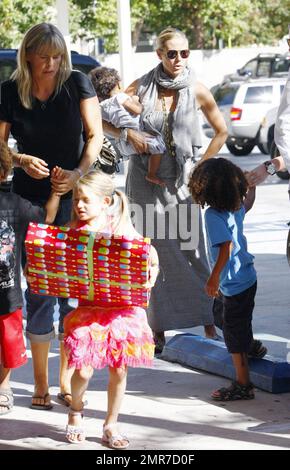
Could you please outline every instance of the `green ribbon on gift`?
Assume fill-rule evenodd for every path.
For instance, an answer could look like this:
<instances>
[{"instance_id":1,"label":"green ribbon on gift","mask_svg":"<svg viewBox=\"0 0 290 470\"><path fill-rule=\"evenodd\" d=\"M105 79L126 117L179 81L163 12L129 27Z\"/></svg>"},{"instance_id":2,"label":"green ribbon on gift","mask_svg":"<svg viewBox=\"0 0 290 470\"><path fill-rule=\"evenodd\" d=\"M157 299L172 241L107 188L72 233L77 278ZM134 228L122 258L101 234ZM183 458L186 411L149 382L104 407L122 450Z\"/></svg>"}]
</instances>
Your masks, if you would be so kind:
<instances>
[{"instance_id":1,"label":"green ribbon on gift","mask_svg":"<svg viewBox=\"0 0 290 470\"><path fill-rule=\"evenodd\" d=\"M76 276L67 275L63 272L59 273L52 273L45 271L32 268L29 267L28 270L29 273L40 274L46 276L46 277L57 278L68 280L73 280L81 282L82 281L86 280L85 278ZM96 283L103 286L130 286L130 288L135 289L140 288L144 288L143 284L135 283L126 283L114 281L107 281L103 280L89 279L89 283L92 284L92 288L93 287L93 283ZM91 284L89 288L90 290L91 286ZM92 299L89 300L93 300L93 297Z\"/></svg>"},{"instance_id":2,"label":"green ribbon on gift","mask_svg":"<svg viewBox=\"0 0 290 470\"><path fill-rule=\"evenodd\" d=\"M87 246L87 253L88 269L89 279L90 281L88 298L91 302L94 298L94 294L93 277L94 274L93 269L93 249L95 238L96 232L90 232L89 238Z\"/></svg>"},{"instance_id":3,"label":"green ribbon on gift","mask_svg":"<svg viewBox=\"0 0 290 470\"><path fill-rule=\"evenodd\" d=\"M87 280L85 278L77 276L68 275L62 272L60 273L52 273L45 271L32 268L29 267L28 270L29 273L39 274L43 275L47 277L64 279L67 280L83 281ZM96 281L94 282L98 282L100 281ZM89 282L91 282L90 279Z\"/></svg>"}]
</instances>

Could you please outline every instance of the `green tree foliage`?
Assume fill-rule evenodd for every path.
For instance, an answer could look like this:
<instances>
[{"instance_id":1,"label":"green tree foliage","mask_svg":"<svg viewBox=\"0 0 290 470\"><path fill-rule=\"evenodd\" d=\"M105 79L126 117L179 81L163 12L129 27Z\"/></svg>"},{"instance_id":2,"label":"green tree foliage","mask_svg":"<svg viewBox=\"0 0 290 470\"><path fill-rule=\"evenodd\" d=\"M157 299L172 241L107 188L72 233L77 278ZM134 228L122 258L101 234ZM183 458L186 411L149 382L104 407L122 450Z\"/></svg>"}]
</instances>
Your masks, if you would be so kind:
<instances>
[{"instance_id":1,"label":"green tree foliage","mask_svg":"<svg viewBox=\"0 0 290 470\"><path fill-rule=\"evenodd\" d=\"M216 48L221 41L224 45L243 46L255 43L262 44L274 44L287 33L289 20L290 0L131 0L131 16L133 45L137 44L141 31L150 31L157 34L168 25L172 25L184 31L189 39L191 48ZM73 41L79 37L89 40L101 37L105 42L105 52L118 52L118 39L117 0L69 0L70 12L70 29ZM0 19L1 23L0 38L0 47L17 47L24 32L32 25L41 21L51 21L53 14L54 0L0 0Z\"/></svg>"},{"instance_id":2,"label":"green tree foliage","mask_svg":"<svg viewBox=\"0 0 290 470\"><path fill-rule=\"evenodd\" d=\"M265 18L268 20L266 24L266 28L263 33L263 37L264 41L272 42L276 38L282 38L286 34L288 34L288 25L290 22L290 0L268 0L266 1L260 1L260 12L261 18Z\"/></svg>"},{"instance_id":3,"label":"green tree foliage","mask_svg":"<svg viewBox=\"0 0 290 470\"><path fill-rule=\"evenodd\" d=\"M82 37L90 40L99 37L103 38L106 52L118 52L118 34L117 5L116 0L70 0L70 8L71 16L70 21L71 33L74 40L78 37ZM144 18L148 15L148 0L130 0L131 10L132 38L135 45L144 22Z\"/></svg>"},{"instance_id":4,"label":"green tree foliage","mask_svg":"<svg viewBox=\"0 0 290 470\"><path fill-rule=\"evenodd\" d=\"M90 40L100 37L104 38L105 42L106 52L117 51L118 36L117 29L117 15L116 2L108 0L97 1L85 0L70 0L70 30L72 35L72 39L82 38Z\"/></svg>"},{"instance_id":5,"label":"green tree foliage","mask_svg":"<svg viewBox=\"0 0 290 470\"><path fill-rule=\"evenodd\" d=\"M34 1L30 0L0 0L0 20L1 24L0 33L0 47L4 48L15 47L17 48L26 30L34 24L43 21L50 21L52 16L52 9L50 8L53 2L49 0Z\"/></svg>"},{"instance_id":6,"label":"green tree foliage","mask_svg":"<svg viewBox=\"0 0 290 470\"><path fill-rule=\"evenodd\" d=\"M153 0L131 0L131 12L133 45L137 44L140 33L143 29L158 34L162 29L169 25L175 26L185 32L189 40L191 48L217 48L220 41L225 45L244 46L255 43L262 44L275 44L287 31L287 25L289 17L290 0ZM78 12L72 20L72 29L75 36L80 34L87 38L100 37L105 38L105 46L106 52L118 51L117 22L117 13L116 0L70 0L73 9Z\"/></svg>"},{"instance_id":7,"label":"green tree foliage","mask_svg":"<svg viewBox=\"0 0 290 470\"><path fill-rule=\"evenodd\" d=\"M256 43L273 43L282 37L287 31L287 14L289 20L289 10L286 6L290 0L198 0L149 0L150 16L145 22L155 31L167 25L173 25L187 33L191 48L214 48L218 46L218 41L222 40L225 45L241 46Z\"/></svg>"}]
</instances>

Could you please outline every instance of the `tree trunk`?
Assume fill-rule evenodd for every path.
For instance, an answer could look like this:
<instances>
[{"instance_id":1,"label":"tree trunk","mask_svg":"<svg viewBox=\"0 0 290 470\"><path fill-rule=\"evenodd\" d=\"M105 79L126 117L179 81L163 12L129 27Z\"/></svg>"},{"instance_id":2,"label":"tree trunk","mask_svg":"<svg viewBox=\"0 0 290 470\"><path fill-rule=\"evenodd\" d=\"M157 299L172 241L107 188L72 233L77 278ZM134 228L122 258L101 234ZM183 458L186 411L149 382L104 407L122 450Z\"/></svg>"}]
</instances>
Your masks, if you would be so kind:
<instances>
[{"instance_id":1,"label":"tree trunk","mask_svg":"<svg viewBox=\"0 0 290 470\"><path fill-rule=\"evenodd\" d=\"M193 20L193 26L192 28L195 46L196 49L204 49L204 42L203 23L201 18L200 18L196 15L194 15Z\"/></svg>"},{"instance_id":2,"label":"tree trunk","mask_svg":"<svg viewBox=\"0 0 290 470\"><path fill-rule=\"evenodd\" d=\"M132 43L133 47L135 47L137 46L144 22L143 19L142 21L138 21L135 25L134 31L132 33Z\"/></svg>"},{"instance_id":3,"label":"tree trunk","mask_svg":"<svg viewBox=\"0 0 290 470\"><path fill-rule=\"evenodd\" d=\"M183 4L184 13L185 11L187 14L186 19L187 27L187 31L191 31L191 41L195 49L203 49L204 47L203 21L201 15L202 9L204 6L204 0L199 0L199 2L195 2L189 1L185 1Z\"/></svg>"}]
</instances>

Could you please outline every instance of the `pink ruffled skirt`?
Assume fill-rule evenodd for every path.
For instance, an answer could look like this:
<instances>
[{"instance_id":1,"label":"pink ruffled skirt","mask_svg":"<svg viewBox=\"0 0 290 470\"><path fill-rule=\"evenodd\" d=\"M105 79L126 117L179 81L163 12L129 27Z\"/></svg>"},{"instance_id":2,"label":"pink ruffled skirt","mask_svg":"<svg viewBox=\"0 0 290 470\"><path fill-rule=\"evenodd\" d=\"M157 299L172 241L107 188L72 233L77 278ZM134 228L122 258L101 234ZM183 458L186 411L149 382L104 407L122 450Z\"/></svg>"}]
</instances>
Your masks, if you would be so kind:
<instances>
[{"instance_id":1,"label":"pink ruffled skirt","mask_svg":"<svg viewBox=\"0 0 290 470\"><path fill-rule=\"evenodd\" d=\"M91 366L97 370L106 366L117 368L124 366L131 366L135 367L152 365L154 354L154 343L151 330L147 322L146 312L141 307L123 307L105 308L93 306L82 306L74 310L64 318L64 343L69 367L74 367L79 370L83 366Z\"/></svg>"}]
</instances>

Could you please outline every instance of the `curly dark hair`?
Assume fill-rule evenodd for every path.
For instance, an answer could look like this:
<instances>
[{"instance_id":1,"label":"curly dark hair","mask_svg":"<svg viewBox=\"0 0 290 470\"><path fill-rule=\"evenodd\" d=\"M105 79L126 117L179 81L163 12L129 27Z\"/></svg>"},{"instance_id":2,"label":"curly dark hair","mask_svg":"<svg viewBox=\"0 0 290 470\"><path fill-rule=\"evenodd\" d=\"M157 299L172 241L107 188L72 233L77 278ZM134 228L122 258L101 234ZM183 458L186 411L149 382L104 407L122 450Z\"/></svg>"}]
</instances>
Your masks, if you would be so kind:
<instances>
[{"instance_id":1,"label":"curly dark hair","mask_svg":"<svg viewBox=\"0 0 290 470\"><path fill-rule=\"evenodd\" d=\"M0 139L0 181L1 181L5 180L8 176L12 168L12 157L13 153L12 151L3 140Z\"/></svg>"},{"instance_id":2,"label":"curly dark hair","mask_svg":"<svg viewBox=\"0 0 290 470\"><path fill-rule=\"evenodd\" d=\"M248 183L244 174L241 169L231 162L223 158L213 158L204 161L197 165L192 174L188 186L191 194L195 202L199 204L203 207L207 205L217 210L234 212L240 208L246 195L248 188Z\"/></svg>"},{"instance_id":3,"label":"curly dark hair","mask_svg":"<svg viewBox=\"0 0 290 470\"><path fill-rule=\"evenodd\" d=\"M121 80L119 74L116 69L105 67L97 67L90 71L88 75L92 82L94 88L100 101L110 98L110 93Z\"/></svg>"}]
</instances>

